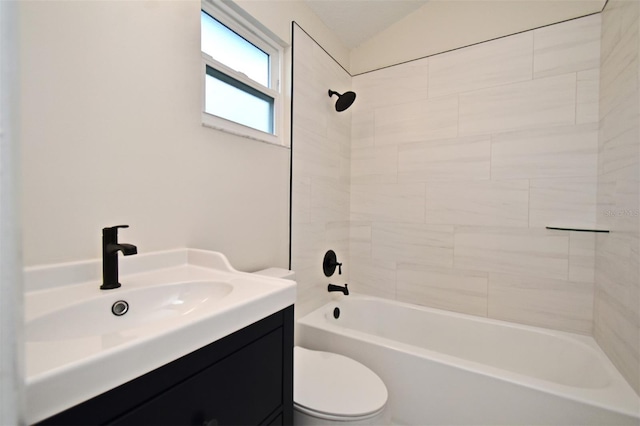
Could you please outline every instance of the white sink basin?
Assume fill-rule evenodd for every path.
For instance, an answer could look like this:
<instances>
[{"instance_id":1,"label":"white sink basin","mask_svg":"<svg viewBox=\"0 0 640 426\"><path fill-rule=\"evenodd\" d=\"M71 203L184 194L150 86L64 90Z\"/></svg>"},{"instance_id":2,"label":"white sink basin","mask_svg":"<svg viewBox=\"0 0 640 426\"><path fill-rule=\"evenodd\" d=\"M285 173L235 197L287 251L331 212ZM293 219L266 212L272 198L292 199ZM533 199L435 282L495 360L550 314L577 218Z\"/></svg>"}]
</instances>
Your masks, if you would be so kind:
<instances>
[{"instance_id":1,"label":"white sink basin","mask_svg":"<svg viewBox=\"0 0 640 426\"><path fill-rule=\"evenodd\" d=\"M202 281L164 284L157 286L130 289L126 288L111 294L112 290L102 291L96 298L83 301L43 315L27 322L25 340L29 342L75 339L120 332L144 326L154 322L172 320L179 316L194 315L203 310L210 309L218 302L232 292L233 286L226 282ZM118 317L112 310L114 304L127 307L126 312Z\"/></svg>"},{"instance_id":2,"label":"white sink basin","mask_svg":"<svg viewBox=\"0 0 640 426\"><path fill-rule=\"evenodd\" d=\"M221 253L189 249L136 255L120 259L120 288L101 291L101 261L97 260L30 268L25 269L25 319L27 424L33 424L142 375L228 335L293 304L296 296L295 282L236 271ZM128 309L124 315L115 316L111 309L117 301L127 301Z\"/></svg>"}]
</instances>

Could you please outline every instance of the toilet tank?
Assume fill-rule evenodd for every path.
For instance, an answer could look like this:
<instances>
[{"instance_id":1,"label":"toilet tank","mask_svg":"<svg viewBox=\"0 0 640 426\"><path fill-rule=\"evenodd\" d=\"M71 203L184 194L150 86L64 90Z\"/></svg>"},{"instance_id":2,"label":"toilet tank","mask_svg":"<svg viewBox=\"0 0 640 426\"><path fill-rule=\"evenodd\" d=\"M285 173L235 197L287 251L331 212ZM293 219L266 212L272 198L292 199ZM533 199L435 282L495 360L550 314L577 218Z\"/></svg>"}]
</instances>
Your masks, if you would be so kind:
<instances>
[{"instance_id":1,"label":"toilet tank","mask_svg":"<svg viewBox=\"0 0 640 426\"><path fill-rule=\"evenodd\" d=\"M287 269L275 267L267 268L253 273L257 274L277 278L287 279L290 280L295 281L295 272Z\"/></svg>"}]
</instances>

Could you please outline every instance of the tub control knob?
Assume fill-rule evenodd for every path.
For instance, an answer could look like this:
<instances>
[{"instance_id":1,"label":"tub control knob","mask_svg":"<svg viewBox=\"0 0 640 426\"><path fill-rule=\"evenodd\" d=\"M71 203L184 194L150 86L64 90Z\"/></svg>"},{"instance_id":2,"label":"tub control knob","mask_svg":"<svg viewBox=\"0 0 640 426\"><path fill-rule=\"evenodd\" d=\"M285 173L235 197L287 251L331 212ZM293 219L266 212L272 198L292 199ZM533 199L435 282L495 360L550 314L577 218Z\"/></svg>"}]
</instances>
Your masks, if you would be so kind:
<instances>
[{"instance_id":1,"label":"tub control knob","mask_svg":"<svg viewBox=\"0 0 640 426\"><path fill-rule=\"evenodd\" d=\"M341 269L342 263L338 263L336 253L332 250L328 250L325 254L323 262L323 271L325 276L329 277L333 275L337 265L339 275L341 275Z\"/></svg>"}]
</instances>

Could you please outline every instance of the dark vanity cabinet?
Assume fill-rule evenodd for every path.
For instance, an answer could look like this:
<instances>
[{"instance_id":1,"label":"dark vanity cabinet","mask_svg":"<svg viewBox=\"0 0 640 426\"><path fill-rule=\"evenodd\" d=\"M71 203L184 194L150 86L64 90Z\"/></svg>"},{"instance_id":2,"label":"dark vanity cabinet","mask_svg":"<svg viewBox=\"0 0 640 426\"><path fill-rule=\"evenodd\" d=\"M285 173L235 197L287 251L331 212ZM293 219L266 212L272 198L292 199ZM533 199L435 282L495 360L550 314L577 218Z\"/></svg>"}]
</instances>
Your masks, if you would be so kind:
<instances>
[{"instance_id":1,"label":"dark vanity cabinet","mask_svg":"<svg viewBox=\"0 0 640 426\"><path fill-rule=\"evenodd\" d=\"M105 393L42 421L41 425L208 425L291 425L293 416L293 305L228 336Z\"/></svg>"}]
</instances>

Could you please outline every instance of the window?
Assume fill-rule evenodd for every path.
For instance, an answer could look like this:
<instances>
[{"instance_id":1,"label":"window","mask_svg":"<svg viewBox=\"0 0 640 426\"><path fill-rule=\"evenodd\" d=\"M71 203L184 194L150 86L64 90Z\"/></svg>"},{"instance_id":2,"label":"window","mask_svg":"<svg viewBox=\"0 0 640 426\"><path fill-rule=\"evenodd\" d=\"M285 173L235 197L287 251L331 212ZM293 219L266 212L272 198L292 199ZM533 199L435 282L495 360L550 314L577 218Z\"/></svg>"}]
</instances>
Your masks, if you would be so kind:
<instances>
[{"instance_id":1,"label":"window","mask_svg":"<svg viewBox=\"0 0 640 426\"><path fill-rule=\"evenodd\" d=\"M281 49L277 43L237 14L223 5L203 2L201 13L201 46L203 62L203 124L212 127L251 138L274 143L282 144L280 137L281 102L280 89Z\"/></svg>"}]
</instances>

